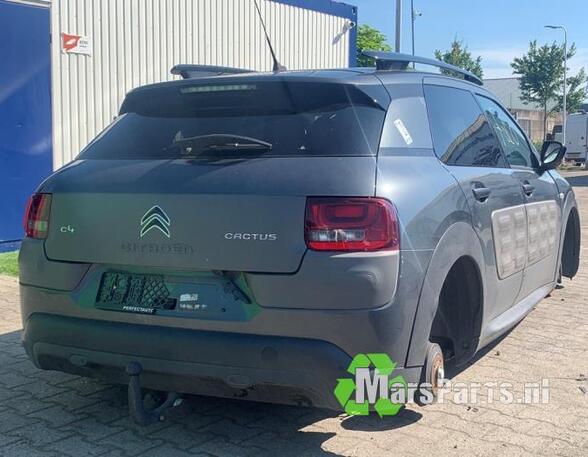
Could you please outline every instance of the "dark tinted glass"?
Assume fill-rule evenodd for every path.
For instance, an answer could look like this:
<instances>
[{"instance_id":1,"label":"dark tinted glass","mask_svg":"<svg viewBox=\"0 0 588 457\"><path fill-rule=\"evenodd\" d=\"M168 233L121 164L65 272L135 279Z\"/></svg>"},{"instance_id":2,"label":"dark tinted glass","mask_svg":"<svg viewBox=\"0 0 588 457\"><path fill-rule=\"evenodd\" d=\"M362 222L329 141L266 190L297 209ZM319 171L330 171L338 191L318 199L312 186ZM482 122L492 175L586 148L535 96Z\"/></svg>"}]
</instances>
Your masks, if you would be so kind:
<instances>
[{"instance_id":1,"label":"dark tinted glass","mask_svg":"<svg viewBox=\"0 0 588 457\"><path fill-rule=\"evenodd\" d=\"M492 124L502 146L507 160L511 166L520 166L533 168L538 166L538 160L530 148L528 143L524 135L521 130L505 111L495 102L485 97L477 96L477 98L488 119Z\"/></svg>"},{"instance_id":2,"label":"dark tinted glass","mask_svg":"<svg viewBox=\"0 0 588 457\"><path fill-rule=\"evenodd\" d=\"M256 82L245 84L206 84L176 85L136 91L128 95L121 109L121 116L81 153L81 159L152 159L203 158L291 156L356 156L375 155L378 149L386 110L371 97L356 87L339 84L277 81L272 83Z\"/></svg>"},{"instance_id":3,"label":"dark tinted glass","mask_svg":"<svg viewBox=\"0 0 588 457\"><path fill-rule=\"evenodd\" d=\"M438 156L448 165L490 167L507 167L496 136L471 93L463 90L440 86L425 85L425 92L435 150Z\"/></svg>"}]
</instances>

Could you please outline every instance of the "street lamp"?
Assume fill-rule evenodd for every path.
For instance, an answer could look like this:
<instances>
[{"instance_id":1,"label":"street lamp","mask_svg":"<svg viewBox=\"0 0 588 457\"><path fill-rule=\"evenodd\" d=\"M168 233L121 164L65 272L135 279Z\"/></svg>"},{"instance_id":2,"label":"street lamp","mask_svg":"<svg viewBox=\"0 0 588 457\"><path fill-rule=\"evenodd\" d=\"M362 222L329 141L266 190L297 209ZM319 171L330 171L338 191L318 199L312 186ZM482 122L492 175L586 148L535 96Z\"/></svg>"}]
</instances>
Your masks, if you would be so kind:
<instances>
[{"instance_id":1,"label":"street lamp","mask_svg":"<svg viewBox=\"0 0 588 457\"><path fill-rule=\"evenodd\" d=\"M553 29L560 29L564 31L564 77L563 100L563 123L562 127L563 131L563 144L566 145L566 135L567 113L567 97L566 93L567 85L567 30L565 26L557 25L545 25L546 28Z\"/></svg>"},{"instance_id":2,"label":"street lamp","mask_svg":"<svg viewBox=\"0 0 588 457\"><path fill-rule=\"evenodd\" d=\"M422 13L415 10L414 7L414 0L411 0L411 11L412 27L411 31L412 35L412 54L414 57L415 53L415 22L417 18L418 17L422 16Z\"/></svg>"}]
</instances>

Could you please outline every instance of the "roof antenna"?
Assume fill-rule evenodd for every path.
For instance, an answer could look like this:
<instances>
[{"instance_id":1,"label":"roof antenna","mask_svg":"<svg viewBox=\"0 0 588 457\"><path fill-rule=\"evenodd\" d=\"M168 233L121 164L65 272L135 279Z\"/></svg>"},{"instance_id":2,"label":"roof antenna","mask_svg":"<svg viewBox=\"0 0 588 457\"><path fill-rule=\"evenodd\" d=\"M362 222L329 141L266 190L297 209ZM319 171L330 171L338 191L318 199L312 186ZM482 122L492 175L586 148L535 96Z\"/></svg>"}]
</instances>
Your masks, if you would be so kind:
<instances>
[{"instance_id":1,"label":"roof antenna","mask_svg":"<svg viewBox=\"0 0 588 457\"><path fill-rule=\"evenodd\" d=\"M261 11L257 0L255 0L254 2L260 20L263 28L267 43L269 47L273 62L273 72L277 73L282 71L286 71L287 69L285 66L281 65L277 58L267 31L265 23L263 19Z\"/></svg>"}]
</instances>

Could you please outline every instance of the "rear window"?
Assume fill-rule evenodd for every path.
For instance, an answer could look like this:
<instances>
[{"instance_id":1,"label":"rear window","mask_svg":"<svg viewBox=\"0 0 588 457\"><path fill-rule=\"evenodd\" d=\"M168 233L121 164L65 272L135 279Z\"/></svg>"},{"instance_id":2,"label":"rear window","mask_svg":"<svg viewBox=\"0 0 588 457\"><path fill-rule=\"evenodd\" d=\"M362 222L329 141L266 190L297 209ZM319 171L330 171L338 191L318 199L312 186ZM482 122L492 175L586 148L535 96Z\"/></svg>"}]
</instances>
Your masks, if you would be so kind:
<instances>
[{"instance_id":1,"label":"rear window","mask_svg":"<svg viewBox=\"0 0 588 457\"><path fill-rule=\"evenodd\" d=\"M292 156L368 156L377 153L386 110L381 101L352 85L310 82L275 81L265 82L176 85L137 91L128 95L121 109L120 116L79 155L80 159L157 159Z\"/></svg>"}]
</instances>

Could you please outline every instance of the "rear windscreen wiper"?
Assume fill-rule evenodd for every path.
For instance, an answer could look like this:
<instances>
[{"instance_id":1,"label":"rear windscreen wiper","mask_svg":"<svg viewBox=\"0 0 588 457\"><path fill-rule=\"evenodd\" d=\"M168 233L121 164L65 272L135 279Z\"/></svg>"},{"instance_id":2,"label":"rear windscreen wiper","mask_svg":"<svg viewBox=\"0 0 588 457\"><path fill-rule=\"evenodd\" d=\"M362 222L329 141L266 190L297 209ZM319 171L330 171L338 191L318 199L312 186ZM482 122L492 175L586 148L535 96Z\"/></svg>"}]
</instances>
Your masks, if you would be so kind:
<instances>
[{"instance_id":1,"label":"rear windscreen wiper","mask_svg":"<svg viewBox=\"0 0 588 457\"><path fill-rule=\"evenodd\" d=\"M273 145L265 141L250 137L231 134L210 134L184 138L177 138L167 149L174 147L178 147L182 149L182 154L188 156L197 155L203 152L214 150L227 150L231 151L252 150L258 151L263 150L267 151L272 149Z\"/></svg>"}]
</instances>

